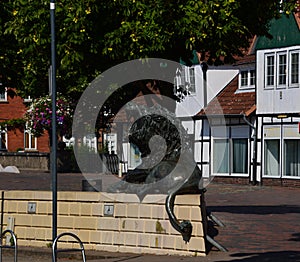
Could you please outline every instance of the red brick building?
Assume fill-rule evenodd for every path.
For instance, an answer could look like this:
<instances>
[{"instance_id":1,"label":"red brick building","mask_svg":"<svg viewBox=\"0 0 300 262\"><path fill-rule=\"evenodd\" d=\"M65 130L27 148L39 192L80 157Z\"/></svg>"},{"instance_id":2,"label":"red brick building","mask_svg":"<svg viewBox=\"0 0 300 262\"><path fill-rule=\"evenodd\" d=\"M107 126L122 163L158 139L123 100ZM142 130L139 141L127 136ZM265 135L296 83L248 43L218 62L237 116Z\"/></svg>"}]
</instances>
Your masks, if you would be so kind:
<instances>
[{"instance_id":1,"label":"red brick building","mask_svg":"<svg viewBox=\"0 0 300 262\"><path fill-rule=\"evenodd\" d=\"M27 129L26 131L26 125L22 124L15 126L11 127L7 121L17 119L22 119L26 111L27 103L30 102L30 99L25 100L20 97L16 93L15 89L11 88L5 88L5 90L0 91L0 123L2 123L0 133L1 131L1 136L0 151L14 152L21 151L28 151L49 152L49 136L46 134L38 138L33 137ZM3 123L7 123L7 125L3 125Z\"/></svg>"}]
</instances>

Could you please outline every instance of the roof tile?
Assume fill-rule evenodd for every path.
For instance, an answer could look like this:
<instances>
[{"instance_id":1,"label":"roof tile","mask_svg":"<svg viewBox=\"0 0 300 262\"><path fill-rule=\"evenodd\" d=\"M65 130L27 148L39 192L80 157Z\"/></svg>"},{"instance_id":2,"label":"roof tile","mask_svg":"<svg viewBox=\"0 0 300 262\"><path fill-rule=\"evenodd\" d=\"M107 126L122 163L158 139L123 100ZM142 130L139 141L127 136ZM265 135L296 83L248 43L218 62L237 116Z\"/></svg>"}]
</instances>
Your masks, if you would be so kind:
<instances>
[{"instance_id":1,"label":"roof tile","mask_svg":"<svg viewBox=\"0 0 300 262\"><path fill-rule=\"evenodd\" d=\"M237 92L238 86L238 76L236 76L208 105L208 106L200 111L197 115L221 115L244 114L248 115L255 111L255 91L243 92Z\"/></svg>"}]
</instances>

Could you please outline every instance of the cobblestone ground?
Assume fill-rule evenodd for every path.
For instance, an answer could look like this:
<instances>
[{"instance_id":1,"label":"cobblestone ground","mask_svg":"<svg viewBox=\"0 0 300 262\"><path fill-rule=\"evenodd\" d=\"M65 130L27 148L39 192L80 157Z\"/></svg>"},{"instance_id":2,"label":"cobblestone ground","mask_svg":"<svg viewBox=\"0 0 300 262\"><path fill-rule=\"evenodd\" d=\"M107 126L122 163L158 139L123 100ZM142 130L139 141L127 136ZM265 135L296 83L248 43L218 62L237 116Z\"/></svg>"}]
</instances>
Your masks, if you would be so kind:
<instances>
[{"instance_id":1,"label":"cobblestone ground","mask_svg":"<svg viewBox=\"0 0 300 262\"><path fill-rule=\"evenodd\" d=\"M155 256L113 253L91 252L87 251L87 260L92 262L101 261L110 262L114 261L143 262L169 261L176 262L188 262L199 261L208 262L212 261L217 262L229 261L240 262L263 262L267 261L276 262L300 262L300 188L231 185L212 183L207 187L206 199L207 209L216 217L225 224L225 227L215 226L208 231L214 239L230 251L225 253L216 250L214 246L206 257L183 257ZM51 178L50 173L26 172L19 174L10 174L0 173L0 190L50 190ZM51 250L32 249L23 251L21 246L17 262L34 262L41 261L46 262L51 261ZM81 183L84 178L81 174L58 174L58 190L81 190ZM14 261L11 254L5 253L3 262ZM64 257L58 261L82 261L73 257Z\"/></svg>"},{"instance_id":2,"label":"cobblestone ground","mask_svg":"<svg viewBox=\"0 0 300 262\"><path fill-rule=\"evenodd\" d=\"M300 188L272 187L262 187L216 184L210 184L207 189L206 200L209 211L225 224L225 227L216 227L212 231L215 235L214 239L227 248L233 256L238 256L241 258L232 261L300 261Z\"/></svg>"}]
</instances>

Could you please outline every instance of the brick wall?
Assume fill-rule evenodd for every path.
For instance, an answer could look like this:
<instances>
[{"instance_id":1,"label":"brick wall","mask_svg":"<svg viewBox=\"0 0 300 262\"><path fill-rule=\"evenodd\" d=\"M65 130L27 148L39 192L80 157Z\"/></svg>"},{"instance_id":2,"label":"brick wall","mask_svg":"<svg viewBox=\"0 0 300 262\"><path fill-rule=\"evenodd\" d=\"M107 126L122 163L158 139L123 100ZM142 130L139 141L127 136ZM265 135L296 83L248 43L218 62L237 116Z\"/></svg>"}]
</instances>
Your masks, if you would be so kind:
<instances>
[{"instance_id":1,"label":"brick wall","mask_svg":"<svg viewBox=\"0 0 300 262\"><path fill-rule=\"evenodd\" d=\"M213 182L220 183L235 184L246 185L250 184L249 179L249 177L233 177L227 176L229 177L214 176L213 178Z\"/></svg>"},{"instance_id":2,"label":"brick wall","mask_svg":"<svg viewBox=\"0 0 300 262\"><path fill-rule=\"evenodd\" d=\"M85 245L85 249L100 250L115 252L121 252L184 255L205 255L204 224L201 214L200 195L187 195L177 196L175 204L175 214L179 220L187 219L192 221L193 227L192 237L188 245L183 241L181 236L170 224L165 208L165 195L147 195L141 204L136 195L124 194L113 194L93 192L58 192L58 234L64 232L72 232L78 235ZM14 232L17 236L19 246L38 246L45 247L51 242L52 234L52 211L51 192L35 191L4 191L4 229L10 216L15 220ZM111 205L115 208L112 216L104 216L104 205ZM28 213L28 202L36 202L36 214ZM59 247L70 247L77 244L65 242L59 243Z\"/></svg>"},{"instance_id":3,"label":"brick wall","mask_svg":"<svg viewBox=\"0 0 300 262\"><path fill-rule=\"evenodd\" d=\"M290 179L284 178L280 179L280 178L275 179L269 178L263 178L262 184L266 186L277 186L294 187L299 187L300 189L300 180L298 179Z\"/></svg>"},{"instance_id":4,"label":"brick wall","mask_svg":"<svg viewBox=\"0 0 300 262\"><path fill-rule=\"evenodd\" d=\"M15 89L11 88L8 88L7 93L7 101L0 101L0 121L6 121L4 120L23 118L24 114L26 111L26 105L21 97L17 95ZM17 128L16 129L7 131L7 150L10 152L15 152L19 149L24 149L24 131ZM50 152L49 145L49 137L47 133L37 139L37 150L40 152Z\"/></svg>"}]
</instances>

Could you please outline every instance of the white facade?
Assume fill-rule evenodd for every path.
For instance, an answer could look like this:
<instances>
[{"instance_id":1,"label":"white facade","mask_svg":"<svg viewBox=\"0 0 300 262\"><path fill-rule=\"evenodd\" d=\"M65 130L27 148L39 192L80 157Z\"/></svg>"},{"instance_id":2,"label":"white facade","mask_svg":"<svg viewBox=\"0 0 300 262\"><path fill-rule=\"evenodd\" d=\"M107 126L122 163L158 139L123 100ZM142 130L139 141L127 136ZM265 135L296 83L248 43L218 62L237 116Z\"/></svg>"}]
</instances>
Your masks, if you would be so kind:
<instances>
[{"instance_id":1,"label":"white facade","mask_svg":"<svg viewBox=\"0 0 300 262\"><path fill-rule=\"evenodd\" d=\"M241 116L236 119L226 120L224 116L208 119L202 118L194 120L186 118L182 121L182 124L189 134L193 135L195 140L194 149L194 158L202 172L202 176L206 178L211 178L215 176L239 176L248 177L251 172L251 160L253 148L253 144L250 140L254 132L250 126L245 122ZM237 92L254 91L255 74L253 79L253 70L255 65L251 64L248 66L243 65L242 68L215 67L207 71L207 104L214 98L239 74L239 87ZM201 66L199 65L195 67L195 92L187 96L181 103L177 103L176 112L176 116L181 117L193 117L204 108L203 74ZM243 74L243 81L240 79Z\"/></svg>"},{"instance_id":2,"label":"white facade","mask_svg":"<svg viewBox=\"0 0 300 262\"><path fill-rule=\"evenodd\" d=\"M214 177L232 177L249 179L249 182L262 183L268 179L289 179L300 180L300 105L299 101L300 95L300 45L291 47L257 50L256 63L244 64L238 68L212 68L207 71L207 99L204 99L204 87L202 67L198 65L191 68L185 67L184 74L180 76L181 80L175 80L176 84L183 80L190 92L182 102L176 104L176 117L182 117L182 124L189 134L194 137L194 159L202 172L202 176L210 180ZM237 115L218 116L208 119L204 117L192 118L204 108L204 100L208 103L222 91L233 78L239 74L236 93L243 92L256 92L256 114L246 117L241 113ZM127 151L124 155L128 162L128 168L135 168L140 162L139 152L128 145L123 148Z\"/></svg>"},{"instance_id":3,"label":"white facade","mask_svg":"<svg viewBox=\"0 0 300 262\"><path fill-rule=\"evenodd\" d=\"M300 45L291 47L263 50L257 51L257 114L276 114L300 112L300 105L299 101L300 93L300 85L299 81L300 69L299 65L300 63Z\"/></svg>"},{"instance_id":4,"label":"white facade","mask_svg":"<svg viewBox=\"0 0 300 262\"><path fill-rule=\"evenodd\" d=\"M186 96L182 102L176 102L176 108L175 113L177 117L188 117L196 115L204 106L204 88L203 73L201 65L196 65L192 67L184 67L181 78L183 78L185 82L189 84L189 86L193 86L193 82L195 87L190 90L190 95ZM222 70L222 66L207 69L207 104L237 75L239 71L236 69L231 68L229 69L225 67ZM191 70L195 72L191 74Z\"/></svg>"},{"instance_id":5,"label":"white facade","mask_svg":"<svg viewBox=\"0 0 300 262\"><path fill-rule=\"evenodd\" d=\"M258 172L260 180L268 178L275 179L300 179L300 125L299 127L300 117L288 117L283 119L279 119L276 117L271 116L263 117L263 116L259 118L260 127L259 125L260 132L259 133L261 142L258 148L261 149L258 156L258 162L260 163Z\"/></svg>"},{"instance_id":6,"label":"white facade","mask_svg":"<svg viewBox=\"0 0 300 262\"><path fill-rule=\"evenodd\" d=\"M260 180L269 179L300 179L300 114L300 106L299 102L300 94L300 45L288 47L262 50L257 51L257 73L258 77L257 86L257 113L259 117L258 133L260 137L258 161L260 163L258 172Z\"/></svg>"},{"instance_id":7,"label":"white facade","mask_svg":"<svg viewBox=\"0 0 300 262\"><path fill-rule=\"evenodd\" d=\"M199 119L195 121L195 139L194 152L195 160L202 171L203 177L212 179L214 176L247 177L252 174L253 154L254 145L253 141L254 129L245 122L243 118L233 118L231 119L219 118L209 120L205 119Z\"/></svg>"}]
</instances>

